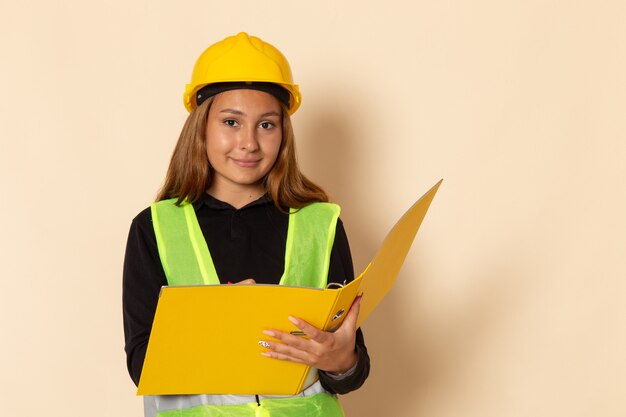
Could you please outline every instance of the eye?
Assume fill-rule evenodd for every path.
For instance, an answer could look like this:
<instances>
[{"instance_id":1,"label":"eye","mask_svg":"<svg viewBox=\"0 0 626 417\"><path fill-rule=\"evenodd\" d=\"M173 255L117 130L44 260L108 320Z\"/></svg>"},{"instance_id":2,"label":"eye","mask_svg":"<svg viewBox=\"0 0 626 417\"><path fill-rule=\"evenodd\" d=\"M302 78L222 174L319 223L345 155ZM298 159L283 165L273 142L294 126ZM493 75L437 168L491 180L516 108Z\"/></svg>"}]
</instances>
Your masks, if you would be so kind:
<instances>
[{"instance_id":1,"label":"eye","mask_svg":"<svg viewBox=\"0 0 626 417\"><path fill-rule=\"evenodd\" d=\"M238 122L236 120L232 119L226 119L222 122L226 125L231 127L235 127L238 126Z\"/></svg>"},{"instance_id":2,"label":"eye","mask_svg":"<svg viewBox=\"0 0 626 417\"><path fill-rule=\"evenodd\" d=\"M274 128L275 126L272 122L266 121L265 122L261 122L259 125L262 129L267 130Z\"/></svg>"}]
</instances>

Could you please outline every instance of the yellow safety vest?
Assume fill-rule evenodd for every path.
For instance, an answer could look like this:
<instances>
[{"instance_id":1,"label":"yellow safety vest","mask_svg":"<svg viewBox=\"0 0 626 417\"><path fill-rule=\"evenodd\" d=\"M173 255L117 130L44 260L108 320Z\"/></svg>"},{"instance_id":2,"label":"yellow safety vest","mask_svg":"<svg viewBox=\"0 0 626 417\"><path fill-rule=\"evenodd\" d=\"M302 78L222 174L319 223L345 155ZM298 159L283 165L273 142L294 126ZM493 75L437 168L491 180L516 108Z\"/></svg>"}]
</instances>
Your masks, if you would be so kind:
<instances>
[{"instance_id":1,"label":"yellow safety vest","mask_svg":"<svg viewBox=\"0 0 626 417\"><path fill-rule=\"evenodd\" d=\"M248 401L252 396L214 395L165 396L161 398L146 398L146 415L151 407L157 417L267 417L316 416L343 417L343 411L336 397L324 391L317 381L316 386L296 396L280 398L261 397L258 401ZM176 207L175 198L154 203L151 207L152 219L160 258L169 285L215 285L220 284L207 244L200 227L192 204L186 202ZM298 210L290 209L286 247L284 273L280 280L280 285L301 286L324 288L327 284L328 271L337 222L340 210L339 206L329 203L313 203ZM166 404L164 409L158 404Z\"/></svg>"}]
</instances>

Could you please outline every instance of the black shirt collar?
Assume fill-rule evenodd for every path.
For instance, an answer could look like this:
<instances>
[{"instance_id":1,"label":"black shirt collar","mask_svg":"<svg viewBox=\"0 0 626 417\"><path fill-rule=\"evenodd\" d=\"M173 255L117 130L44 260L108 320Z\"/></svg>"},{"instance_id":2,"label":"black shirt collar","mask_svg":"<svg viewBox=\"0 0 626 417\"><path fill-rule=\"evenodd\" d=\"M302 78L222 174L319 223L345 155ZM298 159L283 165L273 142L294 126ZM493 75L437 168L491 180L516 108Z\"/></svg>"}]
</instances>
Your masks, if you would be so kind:
<instances>
[{"instance_id":1,"label":"black shirt collar","mask_svg":"<svg viewBox=\"0 0 626 417\"><path fill-rule=\"evenodd\" d=\"M256 200L251 202L239 209L237 209L228 203L220 200L214 197L207 193L205 193L193 204L195 212L198 212L201 208L205 206L210 209L217 210L231 210L233 211L246 209L252 207L270 204L273 204L271 197L266 193Z\"/></svg>"}]
</instances>

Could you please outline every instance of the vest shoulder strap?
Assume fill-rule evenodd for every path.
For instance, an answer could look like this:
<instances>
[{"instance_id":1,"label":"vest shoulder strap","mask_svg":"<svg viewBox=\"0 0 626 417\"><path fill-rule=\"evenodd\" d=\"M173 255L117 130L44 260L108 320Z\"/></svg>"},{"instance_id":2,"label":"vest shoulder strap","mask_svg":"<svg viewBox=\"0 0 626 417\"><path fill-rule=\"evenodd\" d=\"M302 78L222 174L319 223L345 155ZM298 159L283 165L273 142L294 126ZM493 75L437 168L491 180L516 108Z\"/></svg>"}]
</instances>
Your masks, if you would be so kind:
<instances>
[{"instance_id":1,"label":"vest shoulder strap","mask_svg":"<svg viewBox=\"0 0 626 417\"><path fill-rule=\"evenodd\" d=\"M176 198L156 202L151 205L152 219L160 258L169 285L184 285L219 284L219 280L205 240L201 230L192 204L184 202L179 206L175 206Z\"/></svg>"},{"instance_id":2,"label":"vest shoulder strap","mask_svg":"<svg viewBox=\"0 0 626 417\"><path fill-rule=\"evenodd\" d=\"M292 209L290 214L285 257L285 270L280 282L281 285L302 286L317 288L325 288L327 282L331 251L333 246L337 222L340 212L340 207L332 203L312 203L298 210Z\"/></svg>"}]
</instances>

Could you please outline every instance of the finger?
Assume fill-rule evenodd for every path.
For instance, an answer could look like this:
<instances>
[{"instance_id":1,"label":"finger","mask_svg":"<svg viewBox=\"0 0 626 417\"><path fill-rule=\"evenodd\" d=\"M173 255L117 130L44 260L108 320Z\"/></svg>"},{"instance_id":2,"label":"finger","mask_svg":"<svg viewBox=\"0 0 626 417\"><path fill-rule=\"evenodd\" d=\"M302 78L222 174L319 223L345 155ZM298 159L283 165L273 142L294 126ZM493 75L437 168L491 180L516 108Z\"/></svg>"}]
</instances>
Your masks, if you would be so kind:
<instances>
[{"instance_id":1,"label":"finger","mask_svg":"<svg viewBox=\"0 0 626 417\"><path fill-rule=\"evenodd\" d=\"M264 330L263 333L271 337L280 341L284 345L296 348L297 349L306 351L311 350L311 341L307 338L300 336L292 335L288 333L276 330L270 329L272 330ZM273 343L272 346L273 347L281 344Z\"/></svg>"},{"instance_id":2,"label":"finger","mask_svg":"<svg viewBox=\"0 0 626 417\"><path fill-rule=\"evenodd\" d=\"M249 285L256 284L256 282L254 279L250 278L249 279L245 279L234 284L239 285Z\"/></svg>"},{"instance_id":3,"label":"finger","mask_svg":"<svg viewBox=\"0 0 626 417\"><path fill-rule=\"evenodd\" d=\"M299 363L306 363L306 362L299 358L295 357L285 354L274 351L266 351L261 353L261 355L266 357L283 361L289 361Z\"/></svg>"},{"instance_id":4,"label":"finger","mask_svg":"<svg viewBox=\"0 0 626 417\"><path fill-rule=\"evenodd\" d=\"M265 356L277 359L286 360L302 363L312 364L317 355L304 349L301 349L281 343L265 341L260 341L259 344L269 350L263 352Z\"/></svg>"},{"instance_id":5,"label":"finger","mask_svg":"<svg viewBox=\"0 0 626 417\"><path fill-rule=\"evenodd\" d=\"M288 319L297 327L304 332L306 336L315 341L319 343L323 343L327 338L328 336L326 332L320 329L297 317L289 316Z\"/></svg>"},{"instance_id":6,"label":"finger","mask_svg":"<svg viewBox=\"0 0 626 417\"><path fill-rule=\"evenodd\" d=\"M363 295L361 294L354 300L346 317L344 321L340 327L348 330L352 332L356 332L356 325L360 311L361 302Z\"/></svg>"}]
</instances>

